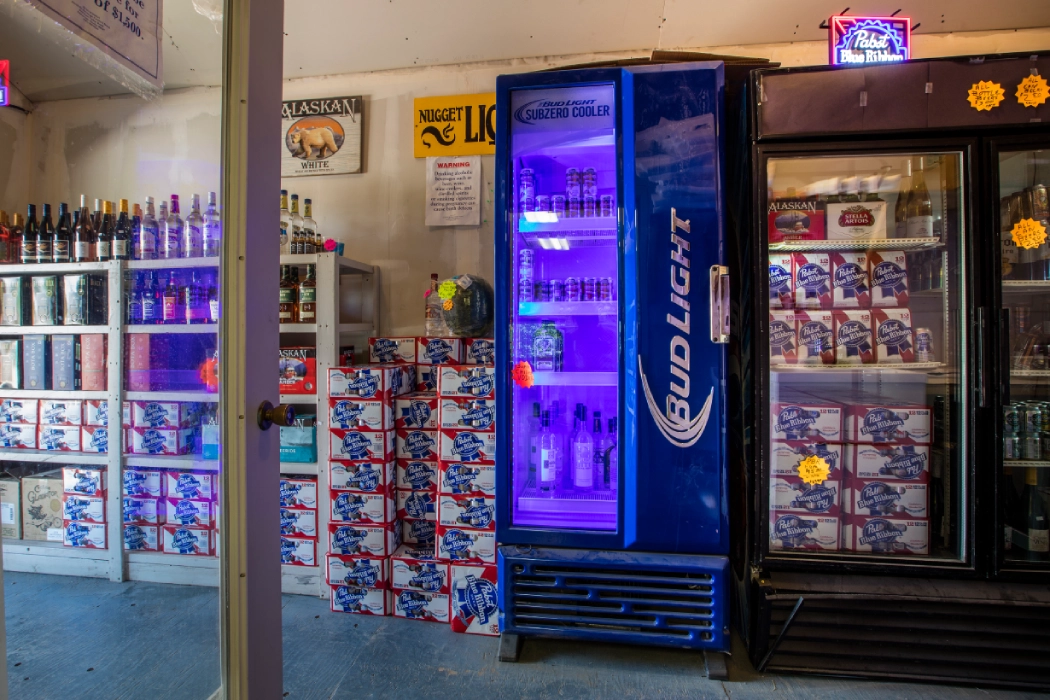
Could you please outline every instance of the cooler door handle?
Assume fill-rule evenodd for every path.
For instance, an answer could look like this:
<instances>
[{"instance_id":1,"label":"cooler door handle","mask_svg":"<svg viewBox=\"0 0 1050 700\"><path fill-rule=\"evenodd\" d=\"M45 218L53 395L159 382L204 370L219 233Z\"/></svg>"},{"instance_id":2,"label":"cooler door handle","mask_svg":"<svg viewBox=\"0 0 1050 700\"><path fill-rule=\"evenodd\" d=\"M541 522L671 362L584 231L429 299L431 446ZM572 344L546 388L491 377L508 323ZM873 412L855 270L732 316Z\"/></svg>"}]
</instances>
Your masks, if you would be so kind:
<instances>
[{"instance_id":1,"label":"cooler door handle","mask_svg":"<svg viewBox=\"0 0 1050 700\"><path fill-rule=\"evenodd\" d=\"M1001 384L1000 393L1002 406L1011 403L1010 395L1011 385L1011 338L1010 334L1011 326L1011 315L1009 309L1003 309L999 318L1000 324L1000 380Z\"/></svg>"},{"instance_id":2,"label":"cooler door handle","mask_svg":"<svg viewBox=\"0 0 1050 700\"><path fill-rule=\"evenodd\" d=\"M715 265L710 268L710 332L712 342L716 344L725 344L729 343L730 323L730 280L727 266Z\"/></svg>"},{"instance_id":3,"label":"cooler door handle","mask_svg":"<svg viewBox=\"0 0 1050 700\"><path fill-rule=\"evenodd\" d=\"M985 344L986 335L985 330L985 310L983 306L976 309L976 344L977 353L976 363L978 375L977 387L978 393L978 407L985 408L987 404L986 400L987 398Z\"/></svg>"}]
</instances>

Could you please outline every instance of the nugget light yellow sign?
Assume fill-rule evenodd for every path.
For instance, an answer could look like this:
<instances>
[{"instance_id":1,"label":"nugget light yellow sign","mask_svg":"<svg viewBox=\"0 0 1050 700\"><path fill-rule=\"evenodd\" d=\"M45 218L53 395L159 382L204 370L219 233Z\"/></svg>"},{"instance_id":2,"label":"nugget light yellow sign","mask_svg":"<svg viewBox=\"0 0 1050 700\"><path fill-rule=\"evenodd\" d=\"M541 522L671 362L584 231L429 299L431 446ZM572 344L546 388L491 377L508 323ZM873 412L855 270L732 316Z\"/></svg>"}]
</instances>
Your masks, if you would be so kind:
<instances>
[{"instance_id":1,"label":"nugget light yellow sign","mask_svg":"<svg viewBox=\"0 0 1050 700\"><path fill-rule=\"evenodd\" d=\"M495 93L416 98L414 102L414 157L419 158L437 156L490 155L495 153Z\"/></svg>"}]
</instances>

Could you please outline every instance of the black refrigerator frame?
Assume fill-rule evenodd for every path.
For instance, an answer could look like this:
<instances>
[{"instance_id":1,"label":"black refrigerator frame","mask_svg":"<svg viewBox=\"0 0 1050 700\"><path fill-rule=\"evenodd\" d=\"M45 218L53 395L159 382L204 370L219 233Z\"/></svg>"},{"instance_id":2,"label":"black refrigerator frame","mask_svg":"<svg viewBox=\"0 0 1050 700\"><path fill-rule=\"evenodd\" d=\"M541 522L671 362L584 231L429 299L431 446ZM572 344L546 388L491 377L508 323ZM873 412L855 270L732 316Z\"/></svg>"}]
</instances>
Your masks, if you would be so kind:
<instances>
[{"instance_id":1,"label":"black refrigerator frame","mask_svg":"<svg viewBox=\"0 0 1050 700\"><path fill-rule=\"evenodd\" d=\"M737 241L730 260L740 267L735 279L751 279L734 290L735 323L741 338L731 380L741 388L741 403L732 414L736 421L747 519L734 522L733 566L738 617L751 660L761 670L1045 688L1050 684L1050 661L1035 663L1037 651L1050 660L1050 561L1023 567L1004 562L999 485L1002 466L1002 417L1004 368L998 224L998 151L1030 145L1050 149L1050 102L1034 109L1017 106L1013 93L1014 77L1035 70L1050 76L1050 52L923 60L900 65L839 68L819 67L753 71L749 87L750 235ZM963 243L968 261L966 382L958 387L968 398L963 472L968 482L963 562L896 560L854 554L782 555L768 552L768 469L769 425L768 276L765 241L766 158L895 151L956 150L964 152ZM958 92L961 85L982 80L1001 82L1006 93L1000 112L975 112ZM762 82L769 76L783 81L777 97L796 97L807 109L781 105L780 132L770 134L759 109L768 98Z\"/></svg>"}]
</instances>

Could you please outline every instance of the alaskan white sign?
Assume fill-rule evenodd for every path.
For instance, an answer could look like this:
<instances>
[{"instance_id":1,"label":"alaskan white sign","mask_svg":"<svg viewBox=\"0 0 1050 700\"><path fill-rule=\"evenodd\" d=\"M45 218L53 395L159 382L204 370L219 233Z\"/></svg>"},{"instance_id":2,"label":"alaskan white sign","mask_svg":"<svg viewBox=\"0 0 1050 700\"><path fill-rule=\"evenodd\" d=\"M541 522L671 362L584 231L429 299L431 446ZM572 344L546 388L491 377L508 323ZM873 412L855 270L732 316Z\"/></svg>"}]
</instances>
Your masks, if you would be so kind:
<instances>
[{"instance_id":1,"label":"alaskan white sign","mask_svg":"<svg viewBox=\"0 0 1050 700\"><path fill-rule=\"evenodd\" d=\"M480 225L481 164L480 156L467 156L427 157L427 179L425 224L429 226Z\"/></svg>"},{"instance_id":2,"label":"alaskan white sign","mask_svg":"<svg viewBox=\"0 0 1050 700\"><path fill-rule=\"evenodd\" d=\"M356 173L362 172L363 96L340 96L286 101L282 103L283 146L281 164L281 177L288 177Z\"/></svg>"},{"instance_id":3,"label":"alaskan white sign","mask_svg":"<svg viewBox=\"0 0 1050 700\"><path fill-rule=\"evenodd\" d=\"M158 88L163 88L161 36L162 32L162 0L27 0L32 5L79 37L89 42L124 67Z\"/></svg>"}]
</instances>

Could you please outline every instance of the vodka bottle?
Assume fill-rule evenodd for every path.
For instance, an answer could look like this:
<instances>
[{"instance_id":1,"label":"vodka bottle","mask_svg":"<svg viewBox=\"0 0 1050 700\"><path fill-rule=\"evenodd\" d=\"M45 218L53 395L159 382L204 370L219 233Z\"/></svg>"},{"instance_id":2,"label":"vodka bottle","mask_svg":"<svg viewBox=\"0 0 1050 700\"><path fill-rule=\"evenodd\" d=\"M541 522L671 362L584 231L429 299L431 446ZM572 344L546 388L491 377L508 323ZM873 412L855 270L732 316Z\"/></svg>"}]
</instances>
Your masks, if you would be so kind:
<instances>
[{"instance_id":1,"label":"vodka bottle","mask_svg":"<svg viewBox=\"0 0 1050 700\"><path fill-rule=\"evenodd\" d=\"M207 291L208 299L208 323L219 323L220 304L217 284L214 276L209 279L209 283Z\"/></svg>"},{"instance_id":2,"label":"vodka bottle","mask_svg":"<svg viewBox=\"0 0 1050 700\"><path fill-rule=\"evenodd\" d=\"M288 191L282 189L280 193L280 254L287 254L291 253L289 236L290 236L290 214L288 208Z\"/></svg>"},{"instance_id":3,"label":"vodka bottle","mask_svg":"<svg viewBox=\"0 0 1050 700\"><path fill-rule=\"evenodd\" d=\"M291 194L291 201L290 232L290 238L292 245L292 254L301 254L304 252L303 247L303 239L302 235L303 219L299 212L299 196L296 194Z\"/></svg>"},{"instance_id":4,"label":"vodka bottle","mask_svg":"<svg viewBox=\"0 0 1050 700\"><path fill-rule=\"evenodd\" d=\"M191 208L182 231L180 255L184 258L197 258L203 256L203 218L200 212L200 198L198 194L193 194L191 198Z\"/></svg>"},{"instance_id":5,"label":"vodka bottle","mask_svg":"<svg viewBox=\"0 0 1050 700\"><path fill-rule=\"evenodd\" d=\"M183 232L183 221L180 216L178 195L172 194L171 199L171 208L161 225L162 233L158 254L160 259L172 259L179 258Z\"/></svg>"},{"instance_id":6,"label":"vodka bottle","mask_svg":"<svg viewBox=\"0 0 1050 700\"><path fill-rule=\"evenodd\" d=\"M157 260L159 228L157 220L155 216L154 201L153 197L147 195L145 213L136 233L138 244L139 259L146 260Z\"/></svg>"},{"instance_id":7,"label":"vodka bottle","mask_svg":"<svg viewBox=\"0 0 1050 700\"><path fill-rule=\"evenodd\" d=\"M559 438L551 428L550 411L543 411L541 417L540 444L539 475L540 491L547 495L553 495L558 489L558 475L561 471L560 466L561 460Z\"/></svg>"},{"instance_id":8,"label":"vodka bottle","mask_svg":"<svg viewBox=\"0 0 1050 700\"><path fill-rule=\"evenodd\" d=\"M582 404L577 404L575 419L576 427L573 439L572 459L573 463L573 486L578 491L588 491L593 490L594 482L594 443L587 426L587 408Z\"/></svg>"},{"instance_id":9,"label":"vodka bottle","mask_svg":"<svg viewBox=\"0 0 1050 700\"><path fill-rule=\"evenodd\" d=\"M160 293L154 271L148 271L141 287L141 293L142 323L149 325L159 324L162 320L162 301L160 297Z\"/></svg>"},{"instance_id":10,"label":"vodka bottle","mask_svg":"<svg viewBox=\"0 0 1050 700\"><path fill-rule=\"evenodd\" d=\"M431 273L429 293L425 294L425 334L429 337L446 337L451 335L443 316L442 303L438 293L439 282L437 273Z\"/></svg>"},{"instance_id":11,"label":"vodka bottle","mask_svg":"<svg viewBox=\"0 0 1050 700\"><path fill-rule=\"evenodd\" d=\"M203 253L204 257L219 257L221 250L221 219L217 209L216 192L208 192L208 205L203 217Z\"/></svg>"},{"instance_id":12,"label":"vodka bottle","mask_svg":"<svg viewBox=\"0 0 1050 700\"><path fill-rule=\"evenodd\" d=\"M132 324L143 324L143 316L141 280L140 274L129 270L130 274L130 294L128 294L127 323Z\"/></svg>"},{"instance_id":13,"label":"vodka bottle","mask_svg":"<svg viewBox=\"0 0 1050 700\"><path fill-rule=\"evenodd\" d=\"M310 254L324 252L320 250L316 250L315 242L316 238L316 223L312 217L312 199L304 199L304 206L303 233L303 253Z\"/></svg>"},{"instance_id":14,"label":"vodka bottle","mask_svg":"<svg viewBox=\"0 0 1050 700\"><path fill-rule=\"evenodd\" d=\"M179 293L181 297L180 309L184 314L186 324L202 324L208 322L208 311L206 307L206 291L201 282L199 269L193 269L190 283L180 289Z\"/></svg>"},{"instance_id":15,"label":"vodka bottle","mask_svg":"<svg viewBox=\"0 0 1050 700\"><path fill-rule=\"evenodd\" d=\"M608 423L607 444L605 460L609 467L609 487L615 493L618 488L618 472L617 449L617 418L611 418Z\"/></svg>"},{"instance_id":16,"label":"vodka bottle","mask_svg":"<svg viewBox=\"0 0 1050 700\"><path fill-rule=\"evenodd\" d=\"M36 262L40 264L48 264L52 262L52 244L55 232L52 218L51 207L50 203L44 203L42 211L42 220L40 225L37 230L36 251Z\"/></svg>"},{"instance_id":17,"label":"vodka bottle","mask_svg":"<svg viewBox=\"0 0 1050 700\"><path fill-rule=\"evenodd\" d=\"M593 463L595 489L605 490L609 489L609 467L606 458L609 445L602 431L603 427L600 411L593 411L593 440L594 444Z\"/></svg>"}]
</instances>

